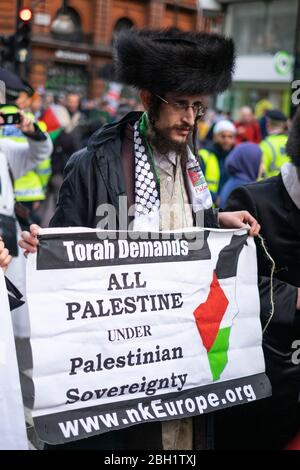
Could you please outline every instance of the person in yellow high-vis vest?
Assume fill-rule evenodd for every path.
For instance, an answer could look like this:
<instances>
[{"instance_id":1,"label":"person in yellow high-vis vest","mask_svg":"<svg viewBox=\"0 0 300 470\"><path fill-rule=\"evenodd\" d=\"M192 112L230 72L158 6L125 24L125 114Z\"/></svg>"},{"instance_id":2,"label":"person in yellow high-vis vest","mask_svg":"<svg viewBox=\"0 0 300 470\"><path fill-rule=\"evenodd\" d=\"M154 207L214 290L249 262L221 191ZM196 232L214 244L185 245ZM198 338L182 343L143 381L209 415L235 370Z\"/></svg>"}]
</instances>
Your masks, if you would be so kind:
<instances>
[{"instance_id":1,"label":"person in yellow high-vis vest","mask_svg":"<svg viewBox=\"0 0 300 470\"><path fill-rule=\"evenodd\" d=\"M214 125L213 132L213 143L205 148L199 150L198 155L201 159L200 161L209 189L211 192L214 203L218 206L218 196L228 177L225 167L225 159L235 145L236 129L234 124L228 120L220 120Z\"/></svg>"},{"instance_id":2,"label":"person in yellow high-vis vest","mask_svg":"<svg viewBox=\"0 0 300 470\"><path fill-rule=\"evenodd\" d=\"M280 110L269 110L266 114L266 125L268 133L268 136L259 144L263 155L264 175L266 178L276 176L280 171L283 164L289 161L289 158L286 152L286 145L288 137L286 130L286 124L287 118Z\"/></svg>"},{"instance_id":3,"label":"person in yellow high-vis vest","mask_svg":"<svg viewBox=\"0 0 300 470\"><path fill-rule=\"evenodd\" d=\"M30 217L32 222L40 223L40 219L37 212L40 206L41 201L45 201L46 195L47 185L51 175L51 160L49 154L49 159L44 161L34 169L14 182L14 188L16 201L20 202L28 208L30 212ZM9 111L12 112L18 112L19 109L26 112L26 116L30 118L34 122L35 118L32 112L30 112L30 108L34 91L28 83L24 82L24 89L19 92L14 104L15 111ZM8 129L1 129L1 137L8 137L16 141L24 141L25 137L16 126L5 126L10 128ZM41 121L36 123L42 132L47 132L47 125Z\"/></svg>"},{"instance_id":4,"label":"person in yellow high-vis vest","mask_svg":"<svg viewBox=\"0 0 300 470\"><path fill-rule=\"evenodd\" d=\"M15 200L28 207L31 221L39 222L39 219L36 214L36 209L38 208L40 201L45 200L48 181L51 175L51 162L50 158L40 163L35 169L28 172L23 176L14 181ZM27 139L18 127L14 125L5 125L0 128L0 139L7 138L19 142L26 142ZM1 106L1 111L3 114L10 113L15 113L19 112L19 108L14 105ZM46 125L42 122L35 123L42 132L46 132ZM34 114L27 112L26 116L34 123ZM24 228L26 228L26 224L25 222Z\"/></svg>"},{"instance_id":5,"label":"person in yellow high-vis vest","mask_svg":"<svg viewBox=\"0 0 300 470\"><path fill-rule=\"evenodd\" d=\"M47 187L48 181L51 175L51 163L49 158L37 166L34 170L29 172L25 175L15 181L14 187L16 200L22 202L30 202L41 201L45 199L45 194ZM42 121L38 121L37 124L41 131L45 132L47 131L47 127ZM34 120L34 116L30 113L25 114L33 120Z\"/></svg>"}]
</instances>

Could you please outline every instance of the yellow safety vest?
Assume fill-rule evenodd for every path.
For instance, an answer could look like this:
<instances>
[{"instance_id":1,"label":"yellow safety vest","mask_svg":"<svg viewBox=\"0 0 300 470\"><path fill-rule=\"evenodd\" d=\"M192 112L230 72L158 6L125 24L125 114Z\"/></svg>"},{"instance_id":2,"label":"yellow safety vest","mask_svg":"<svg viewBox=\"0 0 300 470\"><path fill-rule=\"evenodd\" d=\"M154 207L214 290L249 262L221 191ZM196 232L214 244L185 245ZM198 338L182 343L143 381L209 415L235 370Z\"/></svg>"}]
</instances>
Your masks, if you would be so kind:
<instances>
[{"instance_id":1,"label":"yellow safety vest","mask_svg":"<svg viewBox=\"0 0 300 470\"><path fill-rule=\"evenodd\" d=\"M274 176L278 174L283 164L289 161L289 157L286 153L286 144L288 136L284 134L279 134L277 135L271 135L267 137L259 144L262 151L262 156L264 167L266 177Z\"/></svg>"},{"instance_id":2,"label":"yellow safety vest","mask_svg":"<svg viewBox=\"0 0 300 470\"><path fill-rule=\"evenodd\" d=\"M28 172L21 177L15 180L14 185L15 197L18 202L31 202L44 200L48 182L51 175L51 159L49 158L40 163L35 169ZM2 126L0 138L8 138L17 142L26 142L27 139L20 130L14 126L10 126ZM8 105L1 108L1 113L12 113L20 111L16 106ZM47 128L46 124L40 120L37 124L42 131L45 132ZM34 120L34 117L32 113L25 113L30 119Z\"/></svg>"},{"instance_id":3,"label":"yellow safety vest","mask_svg":"<svg viewBox=\"0 0 300 470\"><path fill-rule=\"evenodd\" d=\"M205 167L204 174L208 187L211 192L216 194L218 191L220 180L220 169L218 159L214 153L209 151L205 149L200 149L198 154L203 160Z\"/></svg>"}]
</instances>

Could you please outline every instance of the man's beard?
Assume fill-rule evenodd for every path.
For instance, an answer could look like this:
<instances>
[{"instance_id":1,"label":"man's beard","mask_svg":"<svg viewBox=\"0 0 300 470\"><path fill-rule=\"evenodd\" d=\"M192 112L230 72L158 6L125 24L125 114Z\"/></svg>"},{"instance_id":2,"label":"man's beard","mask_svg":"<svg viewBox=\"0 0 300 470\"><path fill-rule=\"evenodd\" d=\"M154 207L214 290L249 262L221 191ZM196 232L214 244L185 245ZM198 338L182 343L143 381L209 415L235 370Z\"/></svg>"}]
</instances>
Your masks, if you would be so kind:
<instances>
[{"instance_id":1,"label":"man's beard","mask_svg":"<svg viewBox=\"0 0 300 470\"><path fill-rule=\"evenodd\" d=\"M184 142L179 142L175 141L169 137L170 127L162 131L158 129L154 126L150 124L147 137L152 146L162 155L166 155L171 152L174 152L181 157L187 158L187 149L188 139Z\"/></svg>"}]
</instances>

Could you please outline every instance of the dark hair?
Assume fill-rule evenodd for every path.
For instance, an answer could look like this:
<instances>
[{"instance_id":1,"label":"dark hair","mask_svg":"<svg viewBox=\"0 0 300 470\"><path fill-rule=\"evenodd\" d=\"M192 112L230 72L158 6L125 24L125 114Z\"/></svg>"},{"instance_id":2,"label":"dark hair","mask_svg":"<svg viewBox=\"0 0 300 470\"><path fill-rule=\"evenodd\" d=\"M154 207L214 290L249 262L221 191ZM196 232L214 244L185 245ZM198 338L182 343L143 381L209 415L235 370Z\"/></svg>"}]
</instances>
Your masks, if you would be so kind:
<instances>
[{"instance_id":1,"label":"dark hair","mask_svg":"<svg viewBox=\"0 0 300 470\"><path fill-rule=\"evenodd\" d=\"M150 100L149 108L148 111L148 115L149 121L152 127L154 127L155 123L159 116L159 112L161 105L162 101L156 96L153 94L152 93Z\"/></svg>"},{"instance_id":2,"label":"dark hair","mask_svg":"<svg viewBox=\"0 0 300 470\"><path fill-rule=\"evenodd\" d=\"M32 97L34 93L34 89L32 87L27 81L23 80L22 79L24 86L25 87L21 90L19 91L23 91L29 96L27 97Z\"/></svg>"},{"instance_id":3,"label":"dark hair","mask_svg":"<svg viewBox=\"0 0 300 470\"><path fill-rule=\"evenodd\" d=\"M198 129L198 124L201 119L204 119L200 117L195 119L195 121L192 136L192 149L195 156L197 157L199 148Z\"/></svg>"}]
</instances>

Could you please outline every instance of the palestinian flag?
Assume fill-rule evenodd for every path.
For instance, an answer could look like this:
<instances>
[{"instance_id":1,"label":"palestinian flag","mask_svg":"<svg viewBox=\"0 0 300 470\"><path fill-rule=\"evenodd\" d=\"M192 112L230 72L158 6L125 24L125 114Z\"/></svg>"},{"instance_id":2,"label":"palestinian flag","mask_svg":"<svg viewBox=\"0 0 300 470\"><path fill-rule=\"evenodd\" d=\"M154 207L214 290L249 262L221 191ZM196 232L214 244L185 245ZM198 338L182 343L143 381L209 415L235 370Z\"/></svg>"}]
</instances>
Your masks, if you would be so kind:
<instances>
[{"instance_id":1,"label":"palestinian flag","mask_svg":"<svg viewBox=\"0 0 300 470\"><path fill-rule=\"evenodd\" d=\"M46 109L43 113L40 119L42 121L46 124L48 132L53 142L60 134L64 128L69 124L70 118L66 109L62 106L53 104Z\"/></svg>"}]
</instances>

